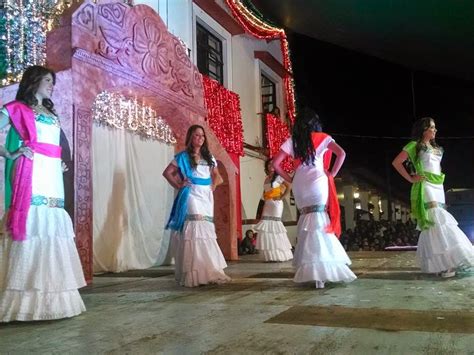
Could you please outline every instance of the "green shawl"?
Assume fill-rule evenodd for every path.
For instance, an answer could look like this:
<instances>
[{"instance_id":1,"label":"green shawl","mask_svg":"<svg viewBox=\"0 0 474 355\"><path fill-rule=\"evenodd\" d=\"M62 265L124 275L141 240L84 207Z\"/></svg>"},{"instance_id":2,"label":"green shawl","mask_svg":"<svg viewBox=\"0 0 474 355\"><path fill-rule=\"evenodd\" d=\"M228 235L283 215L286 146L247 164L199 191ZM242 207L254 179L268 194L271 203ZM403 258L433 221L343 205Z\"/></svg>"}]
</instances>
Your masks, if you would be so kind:
<instances>
[{"instance_id":1,"label":"green shawl","mask_svg":"<svg viewBox=\"0 0 474 355\"><path fill-rule=\"evenodd\" d=\"M5 212L10 208L11 201L12 187L12 176L15 160L5 159ZM20 137L15 128L12 125L6 138L5 148L10 152L13 152L17 150L21 147L21 141Z\"/></svg>"},{"instance_id":2,"label":"green shawl","mask_svg":"<svg viewBox=\"0 0 474 355\"><path fill-rule=\"evenodd\" d=\"M426 177L424 178L426 179L412 184L411 192L410 196L412 215L417 221L419 228L423 230L430 228L434 223L428 218L425 198L424 195L424 187L425 181L435 184L443 184L445 176L443 173L439 175L424 171L422 163L416 153L416 141L411 141L402 149L407 152L410 160L413 164L418 175Z\"/></svg>"}]
</instances>

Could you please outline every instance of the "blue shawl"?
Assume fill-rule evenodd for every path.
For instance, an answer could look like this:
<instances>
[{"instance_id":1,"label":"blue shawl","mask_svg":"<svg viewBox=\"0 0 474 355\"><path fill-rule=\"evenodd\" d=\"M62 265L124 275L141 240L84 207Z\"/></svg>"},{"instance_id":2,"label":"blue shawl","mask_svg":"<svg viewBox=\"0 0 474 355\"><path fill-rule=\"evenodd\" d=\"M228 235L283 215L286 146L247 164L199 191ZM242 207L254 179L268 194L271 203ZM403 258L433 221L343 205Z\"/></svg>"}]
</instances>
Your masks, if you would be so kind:
<instances>
[{"instance_id":1,"label":"blue shawl","mask_svg":"<svg viewBox=\"0 0 474 355\"><path fill-rule=\"evenodd\" d=\"M166 226L166 229L171 229L177 231L182 231L187 213L187 207L189 195L191 191L191 186L184 186L179 191L174 201L169 219ZM178 167L183 177L189 180L192 184L199 185L211 185L213 179L209 178L202 178L194 177L189 155L186 151L182 151L175 156Z\"/></svg>"}]
</instances>

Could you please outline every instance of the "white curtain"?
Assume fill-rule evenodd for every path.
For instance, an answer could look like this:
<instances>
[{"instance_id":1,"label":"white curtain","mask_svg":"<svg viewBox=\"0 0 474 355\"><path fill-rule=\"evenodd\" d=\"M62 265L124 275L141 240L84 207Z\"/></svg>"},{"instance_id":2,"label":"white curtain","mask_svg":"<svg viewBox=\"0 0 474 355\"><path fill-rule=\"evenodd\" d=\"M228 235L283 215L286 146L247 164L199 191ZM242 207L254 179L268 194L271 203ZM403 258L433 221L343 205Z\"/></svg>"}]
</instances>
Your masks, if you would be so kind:
<instances>
[{"instance_id":1,"label":"white curtain","mask_svg":"<svg viewBox=\"0 0 474 355\"><path fill-rule=\"evenodd\" d=\"M169 245L169 232L163 229L170 211L175 192L162 176L162 172L173 158L175 148L160 142L145 140L130 132L122 129L115 129L93 124L93 174L93 248L94 272L120 272L133 269L143 269L163 263L166 257Z\"/></svg>"}]
</instances>

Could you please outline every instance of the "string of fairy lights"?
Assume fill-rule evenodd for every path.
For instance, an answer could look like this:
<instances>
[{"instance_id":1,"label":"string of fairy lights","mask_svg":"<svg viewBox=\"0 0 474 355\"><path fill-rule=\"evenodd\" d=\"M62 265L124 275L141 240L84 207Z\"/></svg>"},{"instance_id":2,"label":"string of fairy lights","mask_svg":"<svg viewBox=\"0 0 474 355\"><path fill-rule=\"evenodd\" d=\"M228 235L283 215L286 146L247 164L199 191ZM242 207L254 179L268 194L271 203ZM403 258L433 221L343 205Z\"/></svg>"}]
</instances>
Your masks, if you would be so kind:
<instances>
[{"instance_id":1,"label":"string of fairy lights","mask_svg":"<svg viewBox=\"0 0 474 355\"><path fill-rule=\"evenodd\" d=\"M284 78L285 98L289 118L292 123L294 122L296 114L295 97L293 75L288 41L284 29L273 26L266 21L260 18L259 14L254 14L251 10L244 5L241 0L225 0L234 17L245 30L248 33L256 38L268 40L279 39L280 41L283 60L283 65L287 73Z\"/></svg>"},{"instance_id":2,"label":"string of fairy lights","mask_svg":"<svg viewBox=\"0 0 474 355\"><path fill-rule=\"evenodd\" d=\"M97 95L92 106L93 119L97 124L125 130L132 132L147 140L148 139L170 144L176 144L176 139L170 127L162 117L157 115L156 111L151 107L139 101L136 97L132 98L128 98L121 94L105 91Z\"/></svg>"},{"instance_id":3,"label":"string of fairy lights","mask_svg":"<svg viewBox=\"0 0 474 355\"><path fill-rule=\"evenodd\" d=\"M46 35L54 26L59 20L61 14L67 8L76 0L3 0L0 9L0 85L3 86L19 81L23 72L28 66L45 64L46 59Z\"/></svg>"}]
</instances>

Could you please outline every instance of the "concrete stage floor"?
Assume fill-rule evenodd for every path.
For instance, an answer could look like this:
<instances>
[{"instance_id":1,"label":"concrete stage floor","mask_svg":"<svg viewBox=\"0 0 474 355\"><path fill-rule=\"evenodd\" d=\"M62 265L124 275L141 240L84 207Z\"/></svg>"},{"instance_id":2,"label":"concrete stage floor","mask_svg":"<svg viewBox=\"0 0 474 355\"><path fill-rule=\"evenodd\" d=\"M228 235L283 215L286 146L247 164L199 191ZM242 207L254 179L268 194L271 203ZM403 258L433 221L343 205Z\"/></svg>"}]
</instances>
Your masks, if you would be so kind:
<instances>
[{"instance_id":1,"label":"concrete stage floor","mask_svg":"<svg viewBox=\"0 0 474 355\"><path fill-rule=\"evenodd\" d=\"M168 266L117 274L107 274L95 277L94 284L81 290L88 312L74 318L56 321L0 324L0 354L47 353L76 354L273 354L474 354L474 271L464 270L455 278L445 279L420 273L414 262L414 252L351 252L350 256L353 262L352 269L360 278L349 285L328 284L326 289L316 290L313 284L297 285L292 282L293 271L291 263L263 263L258 255L244 256L241 261L230 263L226 271L234 279L229 284L204 286L192 289L176 286L173 276L173 268Z\"/></svg>"}]
</instances>

